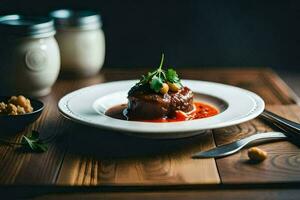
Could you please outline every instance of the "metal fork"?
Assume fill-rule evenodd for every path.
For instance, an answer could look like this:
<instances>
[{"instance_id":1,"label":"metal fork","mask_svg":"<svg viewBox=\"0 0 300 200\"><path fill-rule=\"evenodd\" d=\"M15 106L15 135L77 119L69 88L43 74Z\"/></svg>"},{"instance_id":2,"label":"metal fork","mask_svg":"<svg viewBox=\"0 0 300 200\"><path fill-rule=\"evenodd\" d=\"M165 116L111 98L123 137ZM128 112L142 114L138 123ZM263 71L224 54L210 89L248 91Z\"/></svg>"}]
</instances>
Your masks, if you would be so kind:
<instances>
[{"instance_id":1,"label":"metal fork","mask_svg":"<svg viewBox=\"0 0 300 200\"><path fill-rule=\"evenodd\" d=\"M300 147L300 124L286 119L266 110L264 110L264 111L260 116L268 122L272 123L272 124L277 126L277 127L285 132L281 133L279 132L259 133L231 143L226 145L223 145L207 151L197 153L192 156L192 158L205 158L214 157L214 158L227 156L232 154L238 151L248 144L254 141L262 139L268 140L281 139L279 138L283 139L286 138L287 139L291 142Z\"/></svg>"},{"instance_id":2,"label":"metal fork","mask_svg":"<svg viewBox=\"0 0 300 200\"><path fill-rule=\"evenodd\" d=\"M206 151L199 152L193 155L192 158L213 158L224 157L235 153L250 143L256 141L260 140L269 141L286 139L287 138L283 133L279 132L268 132L264 133L260 133L252 135L247 137L225 145L219 146L210 150Z\"/></svg>"}]
</instances>

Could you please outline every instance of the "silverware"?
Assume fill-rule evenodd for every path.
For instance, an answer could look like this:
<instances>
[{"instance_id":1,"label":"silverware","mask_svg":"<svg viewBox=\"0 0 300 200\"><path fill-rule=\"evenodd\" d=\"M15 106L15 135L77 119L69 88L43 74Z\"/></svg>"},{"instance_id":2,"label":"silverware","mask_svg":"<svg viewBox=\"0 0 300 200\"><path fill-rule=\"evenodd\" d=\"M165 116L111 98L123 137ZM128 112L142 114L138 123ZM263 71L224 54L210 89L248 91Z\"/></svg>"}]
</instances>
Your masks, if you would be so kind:
<instances>
[{"instance_id":1,"label":"silverware","mask_svg":"<svg viewBox=\"0 0 300 200\"><path fill-rule=\"evenodd\" d=\"M251 142L259 140L266 140L283 139L287 139L286 135L280 132L268 132L264 133L261 133L255 134L237 141L211 149L211 150L200 152L193 155L192 158L215 158L227 156L233 154L241 149Z\"/></svg>"},{"instance_id":2,"label":"silverware","mask_svg":"<svg viewBox=\"0 0 300 200\"><path fill-rule=\"evenodd\" d=\"M283 133L279 132L272 132L255 134L240 140L233 142L229 144L223 145L210 150L204 152L200 152L193 155L192 158L209 158L214 157L214 158L227 156L232 154L238 151L251 142L258 140L267 139L289 139L289 141L297 145L298 146L300 146L300 124L289 120L279 116L269 111L265 110L264 111L260 116L262 118L276 126L280 129L284 131Z\"/></svg>"},{"instance_id":3,"label":"silverware","mask_svg":"<svg viewBox=\"0 0 300 200\"><path fill-rule=\"evenodd\" d=\"M289 120L279 116L269 111L265 110L264 111L260 116L262 118L272 123L278 127L279 128L285 131L285 134L290 137L300 137L300 124Z\"/></svg>"}]
</instances>

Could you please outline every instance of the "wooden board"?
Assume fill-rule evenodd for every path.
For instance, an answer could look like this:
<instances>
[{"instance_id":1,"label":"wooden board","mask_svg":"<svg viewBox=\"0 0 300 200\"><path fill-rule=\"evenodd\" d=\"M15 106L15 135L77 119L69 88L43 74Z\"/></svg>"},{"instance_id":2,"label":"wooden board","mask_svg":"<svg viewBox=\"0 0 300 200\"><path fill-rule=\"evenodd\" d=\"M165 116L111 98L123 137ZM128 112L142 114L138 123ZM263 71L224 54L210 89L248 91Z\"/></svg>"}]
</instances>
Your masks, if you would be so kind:
<instances>
[{"instance_id":1,"label":"wooden board","mask_svg":"<svg viewBox=\"0 0 300 200\"><path fill-rule=\"evenodd\" d=\"M190 159L191 152L196 152L203 149L208 149L214 147L214 144L211 132L197 137L173 140L152 140L132 137L119 134L114 134L97 130L86 129L86 127L77 127L77 130L89 131L89 141L85 141L83 134L78 133L71 137L73 142L66 154L57 183L64 185L68 184L77 185L144 185L183 184L215 184L220 182L214 159L208 159L194 160Z\"/></svg>"},{"instance_id":2,"label":"wooden board","mask_svg":"<svg viewBox=\"0 0 300 200\"><path fill-rule=\"evenodd\" d=\"M67 185L140 185L171 185L208 184L219 183L221 178L222 183L267 183L278 182L282 183L295 182L300 182L300 170L299 166L300 154L299 148L292 144L286 141L277 142L270 144L259 145L262 149L267 151L269 155L268 159L264 162L257 164L253 164L248 160L246 150L231 156L217 160L217 164L220 176L220 179L213 159L202 159L194 160L189 157L200 149L208 149L214 147L213 142L210 132L203 136L192 137L187 139L159 141L152 141L120 135L113 136L95 130L95 132L92 137L96 143L89 142L88 146L94 147L87 151L87 145L81 144L86 142L78 131L77 136L72 137L72 146L68 150L58 178L58 184ZM214 130L214 138L218 145L224 144L258 132L264 132L274 130L260 119L256 119L239 125L221 129ZM282 114L291 119L299 121L300 117L300 107L296 106L270 106L270 110ZM85 127L77 127L75 128L84 134ZM84 156L80 151L85 151ZM89 134L94 133L90 129ZM73 144L78 140L79 144ZM150 148L155 146L155 150Z\"/></svg>"},{"instance_id":3,"label":"wooden board","mask_svg":"<svg viewBox=\"0 0 300 200\"><path fill-rule=\"evenodd\" d=\"M248 161L247 149L243 150L238 153L228 157L217 159L217 163L221 179L223 184L234 183L283 183L300 182L300 149L295 145L286 141L280 141L269 144L262 144L258 147L268 152L268 157L264 162L255 164ZM270 131L272 128L262 121L256 119L236 126L215 130L214 131L214 137L217 144L220 145L237 140L237 139L260 132ZM267 108L272 111L293 121L300 122L300 106L268 106Z\"/></svg>"},{"instance_id":4,"label":"wooden board","mask_svg":"<svg viewBox=\"0 0 300 200\"><path fill-rule=\"evenodd\" d=\"M300 151L288 142L269 144L262 148L275 148L279 150L270 153L270 159L261 165L245 167L245 163L239 164L245 157L244 153L231 157L217 160L217 165L215 159L193 160L188 157L194 152L211 148L215 146L215 138L218 145L246 135L245 133L270 130L270 128L257 119L253 121L225 129L214 130L214 137L210 131L204 135L180 140L149 140L127 136L116 133L89 128L70 122L59 115L56 105L59 99L65 94L78 88L106 81L137 78L140 74L140 70L130 70L126 71L114 70L104 70L102 74L92 78L75 80L67 79L61 79L57 82L49 96L42 98L46 105L46 109L40 119L24 132L18 134L9 140L14 141L20 141L21 135L33 129L38 130L43 137L55 136L55 140L51 143L47 152L40 154L34 154L13 149L7 146L0 145L0 185L4 186L21 185L43 185L84 186L101 185L111 186L122 185L139 186L170 185L200 185L225 183L237 183L244 182L251 183L267 181L280 182L300 181L299 172L295 167L298 163L298 155ZM282 106L296 103L296 99L288 87L270 70L244 69L246 70L231 69L225 70L211 69L195 70L185 69L181 70L183 78L215 81L239 86L251 90L260 94L268 104L277 105L271 108L273 111L282 112L291 117L299 116L298 107ZM250 169L254 170L251 178L245 178ZM278 163L275 167L271 165L275 158L279 158ZM253 175L260 172L261 178ZM238 167L238 174L234 167ZM287 162L291 165L282 165ZM290 175L284 175L289 171Z\"/></svg>"}]
</instances>

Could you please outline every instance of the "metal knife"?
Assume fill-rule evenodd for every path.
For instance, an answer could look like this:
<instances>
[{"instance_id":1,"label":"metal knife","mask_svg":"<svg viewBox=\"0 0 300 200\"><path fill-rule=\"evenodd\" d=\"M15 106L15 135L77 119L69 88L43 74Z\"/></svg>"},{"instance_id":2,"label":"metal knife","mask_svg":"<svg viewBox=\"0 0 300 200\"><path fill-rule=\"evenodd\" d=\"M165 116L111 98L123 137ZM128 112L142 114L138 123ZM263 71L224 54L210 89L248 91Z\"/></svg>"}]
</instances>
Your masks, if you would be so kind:
<instances>
[{"instance_id":1,"label":"metal knife","mask_svg":"<svg viewBox=\"0 0 300 200\"><path fill-rule=\"evenodd\" d=\"M288 137L283 134L284 133L278 132L268 132L264 133L260 133L252 135L234 142L224 145L214 148L210 150L197 153L192 156L192 158L215 158L227 156L235 153L250 143L257 140L267 140L272 139L270 140L279 139L285 139Z\"/></svg>"}]
</instances>

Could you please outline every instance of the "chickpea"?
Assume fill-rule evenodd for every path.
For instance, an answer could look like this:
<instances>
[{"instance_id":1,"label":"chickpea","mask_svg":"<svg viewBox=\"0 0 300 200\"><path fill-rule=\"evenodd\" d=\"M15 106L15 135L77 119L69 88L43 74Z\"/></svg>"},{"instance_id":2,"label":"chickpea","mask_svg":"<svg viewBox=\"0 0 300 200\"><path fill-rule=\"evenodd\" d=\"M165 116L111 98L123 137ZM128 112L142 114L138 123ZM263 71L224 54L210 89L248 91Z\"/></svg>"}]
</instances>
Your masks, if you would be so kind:
<instances>
[{"instance_id":1,"label":"chickpea","mask_svg":"<svg viewBox=\"0 0 300 200\"><path fill-rule=\"evenodd\" d=\"M178 92L180 88L180 86L178 84L174 83L168 82L168 85L171 91L174 92Z\"/></svg>"},{"instance_id":2,"label":"chickpea","mask_svg":"<svg viewBox=\"0 0 300 200\"><path fill-rule=\"evenodd\" d=\"M0 114L5 114L6 112L7 105L3 102L0 102Z\"/></svg>"},{"instance_id":3,"label":"chickpea","mask_svg":"<svg viewBox=\"0 0 300 200\"><path fill-rule=\"evenodd\" d=\"M13 104L9 103L7 106L7 111L9 115L17 115L18 113L17 111L17 107Z\"/></svg>"},{"instance_id":4,"label":"chickpea","mask_svg":"<svg viewBox=\"0 0 300 200\"><path fill-rule=\"evenodd\" d=\"M13 96L12 96L8 102L9 103L16 105L14 106L19 106L24 108L26 114L27 113L32 112L33 110L32 106L31 105L30 100L21 95L17 96L19 97Z\"/></svg>"},{"instance_id":5,"label":"chickpea","mask_svg":"<svg viewBox=\"0 0 300 200\"><path fill-rule=\"evenodd\" d=\"M33 110L33 108L32 108L30 100L25 98L24 96L25 101L25 105L21 107L24 107L25 112L28 113L32 112ZM23 104L23 99L22 102Z\"/></svg>"},{"instance_id":6,"label":"chickpea","mask_svg":"<svg viewBox=\"0 0 300 200\"><path fill-rule=\"evenodd\" d=\"M17 113L20 114L26 114L26 112L24 108L25 107L22 107L18 105L17 108Z\"/></svg>"},{"instance_id":7,"label":"chickpea","mask_svg":"<svg viewBox=\"0 0 300 200\"><path fill-rule=\"evenodd\" d=\"M17 97L16 96L12 96L8 101L8 103L10 103L16 105L17 103Z\"/></svg>"},{"instance_id":8,"label":"chickpea","mask_svg":"<svg viewBox=\"0 0 300 200\"><path fill-rule=\"evenodd\" d=\"M169 88L168 84L164 83L163 84L163 85L160 90L161 95L162 94L164 94L168 93L169 89Z\"/></svg>"},{"instance_id":9,"label":"chickpea","mask_svg":"<svg viewBox=\"0 0 300 200\"><path fill-rule=\"evenodd\" d=\"M33 106L32 108L30 100L21 95L17 96L13 96L9 99L7 104L3 102L0 102L0 114L15 115L17 115L29 113L33 111Z\"/></svg>"},{"instance_id":10,"label":"chickpea","mask_svg":"<svg viewBox=\"0 0 300 200\"><path fill-rule=\"evenodd\" d=\"M249 149L248 152L248 156L250 159L251 160L257 161L259 162L265 160L267 157L267 152L264 151L256 147L253 147Z\"/></svg>"},{"instance_id":11,"label":"chickpea","mask_svg":"<svg viewBox=\"0 0 300 200\"><path fill-rule=\"evenodd\" d=\"M8 104L3 103L5 102L0 102L0 107L1 109L5 109L7 105Z\"/></svg>"},{"instance_id":12,"label":"chickpea","mask_svg":"<svg viewBox=\"0 0 300 200\"><path fill-rule=\"evenodd\" d=\"M18 96L16 101L16 105L18 105L22 107L26 107L27 105L27 100L24 96L20 95L21 96Z\"/></svg>"}]
</instances>

